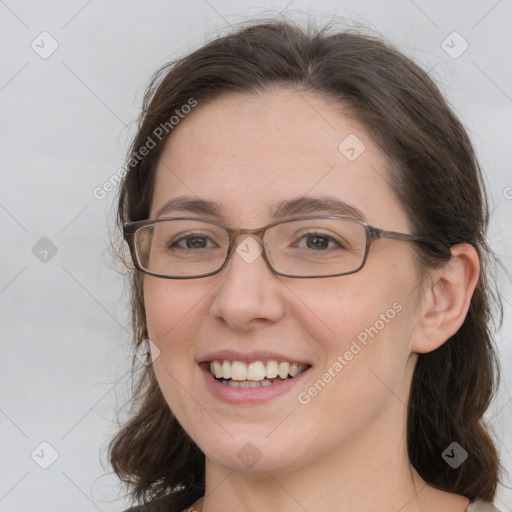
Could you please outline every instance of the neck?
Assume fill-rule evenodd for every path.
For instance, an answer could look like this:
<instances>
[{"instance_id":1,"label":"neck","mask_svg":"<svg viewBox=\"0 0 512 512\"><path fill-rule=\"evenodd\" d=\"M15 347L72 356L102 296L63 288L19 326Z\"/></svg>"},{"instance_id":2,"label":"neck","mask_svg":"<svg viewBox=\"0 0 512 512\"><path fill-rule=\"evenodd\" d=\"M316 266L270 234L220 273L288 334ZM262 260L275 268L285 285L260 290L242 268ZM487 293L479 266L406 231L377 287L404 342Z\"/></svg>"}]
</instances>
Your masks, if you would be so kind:
<instances>
[{"instance_id":1,"label":"neck","mask_svg":"<svg viewBox=\"0 0 512 512\"><path fill-rule=\"evenodd\" d=\"M381 417L363 433L358 433L357 439L350 439L336 450L320 455L299 468L291 471L234 471L208 459L206 463L206 489L202 512L217 512L223 510L236 510L240 512L254 512L264 510L271 512L295 512L302 509L312 512L331 510L346 512L357 510L378 510L382 512L393 512L397 510L404 512L463 512L469 502L467 498L435 489L425 483L411 465L407 456L404 417L401 425L383 425ZM389 417L391 422L397 416L395 410Z\"/></svg>"}]
</instances>

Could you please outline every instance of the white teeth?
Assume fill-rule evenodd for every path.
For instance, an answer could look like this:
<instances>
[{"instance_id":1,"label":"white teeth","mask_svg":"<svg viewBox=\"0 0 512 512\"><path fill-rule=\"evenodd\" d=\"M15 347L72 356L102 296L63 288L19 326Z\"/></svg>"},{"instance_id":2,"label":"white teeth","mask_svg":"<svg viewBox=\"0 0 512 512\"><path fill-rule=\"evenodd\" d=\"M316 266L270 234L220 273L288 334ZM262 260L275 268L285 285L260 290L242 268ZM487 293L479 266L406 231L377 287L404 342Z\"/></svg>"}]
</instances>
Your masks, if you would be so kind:
<instances>
[{"instance_id":1,"label":"white teeth","mask_svg":"<svg viewBox=\"0 0 512 512\"><path fill-rule=\"evenodd\" d=\"M219 361L212 361L210 364L210 372L217 378L221 378L223 377L223 373L222 366Z\"/></svg>"},{"instance_id":2,"label":"white teeth","mask_svg":"<svg viewBox=\"0 0 512 512\"><path fill-rule=\"evenodd\" d=\"M223 361L222 366L222 377L225 379L230 379L231 377L231 364L228 362L230 361Z\"/></svg>"},{"instance_id":3,"label":"white teeth","mask_svg":"<svg viewBox=\"0 0 512 512\"><path fill-rule=\"evenodd\" d=\"M251 362L248 367L246 379L254 381L260 381L264 379L266 375L266 371L265 367L261 361Z\"/></svg>"},{"instance_id":4,"label":"white teeth","mask_svg":"<svg viewBox=\"0 0 512 512\"><path fill-rule=\"evenodd\" d=\"M235 361L231 363L231 379L234 380L243 381L247 380L247 368L246 364L240 361Z\"/></svg>"},{"instance_id":5,"label":"white teeth","mask_svg":"<svg viewBox=\"0 0 512 512\"><path fill-rule=\"evenodd\" d=\"M260 386L259 382L251 381L240 381L239 383L239 387L243 388L247 388L258 387Z\"/></svg>"},{"instance_id":6,"label":"white teeth","mask_svg":"<svg viewBox=\"0 0 512 512\"><path fill-rule=\"evenodd\" d=\"M273 383L269 379L270 379L294 377L303 371L307 369L307 365L297 364L299 363L280 362L273 360L268 361L266 365L261 361L254 361L247 364L241 361L215 360L210 362L209 367L210 373L218 379L222 379L229 382L235 387L240 387L237 383L244 383L243 387L257 387L252 384L267 386Z\"/></svg>"},{"instance_id":7,"label":"white teeth","mask_svg":"<svg viewBox=\"0 0 512 512\"><path fill-rule=\"evenodd\" d=\"M287 362L282 362L280 363L279 364L279 372L278 370L279 377L281 377L283 379L287 377L289 372L290 364Z\"/></svg>"},{"instance_id":8,"label":"white teeth","mask_svg":"<svg viewBox=\"0 0 512 512\"><path fill-rule=\"evenodd\" d=\"M268 361L266 366L265 373L267 378L276 378L279 372L279 366L277 361L273 360L269 361Z\"/></svg>"},{"instance_id":9,"label":"white teeth","mask_svg":"<svg viewBox=\"0 0 512 512\"><path fill-rule=\"evenodd\" d=\"M266 379L259 381L236 381L231 379L227 380L221 379L222 384L237 388L244 388L263 387L272 385L272 382Z\"/></svg>"}]
</instances>

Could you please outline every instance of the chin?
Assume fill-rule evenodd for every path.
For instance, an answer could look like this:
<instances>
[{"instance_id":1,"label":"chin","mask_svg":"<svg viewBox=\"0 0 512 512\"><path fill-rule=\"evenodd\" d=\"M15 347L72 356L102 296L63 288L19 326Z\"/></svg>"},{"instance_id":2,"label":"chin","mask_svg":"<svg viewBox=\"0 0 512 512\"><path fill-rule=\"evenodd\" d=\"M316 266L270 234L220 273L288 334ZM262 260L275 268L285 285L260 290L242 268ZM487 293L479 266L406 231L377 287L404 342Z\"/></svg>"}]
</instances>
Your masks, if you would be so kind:
<instances>
[{"instance_id":1,"label":"chin","mask_svg":"<svg viewBox=\"0 0 512 512\"><path fill-rule=\"evenodd\" d=\"M297 446L301 446L300 441L291 439L285 444L276 438L273 443L269 438L250 437L247 433L243 436L225 439L223 443L217 440L199 444L208 461L214 464L218 464L230 470L255 473L270 472L275 472L298 469L301 465L301 453L297 453Z\"/></svg>"}]
</instances>

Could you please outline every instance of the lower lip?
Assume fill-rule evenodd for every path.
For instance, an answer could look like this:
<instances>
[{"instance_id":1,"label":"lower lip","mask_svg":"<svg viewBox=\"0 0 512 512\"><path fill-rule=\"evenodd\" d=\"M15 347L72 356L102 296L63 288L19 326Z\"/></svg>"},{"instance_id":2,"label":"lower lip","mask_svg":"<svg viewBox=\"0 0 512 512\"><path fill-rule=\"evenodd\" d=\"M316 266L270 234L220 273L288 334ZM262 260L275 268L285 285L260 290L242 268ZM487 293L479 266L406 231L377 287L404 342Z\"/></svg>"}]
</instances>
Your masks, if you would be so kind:
<instances>
[{"instance_id":1,"label":"lower lip","mask_svg":"<svg viewBox=\"0 0 512 512\"><path fill-rule=\"evenodd\" d=\"M265 402L282 395L290 391L300 383L310 368L302 372L295 377L272 384L268 386L264 386L249 388L236 388L222 383L215 378L203 364L199 366L205 378L207 386L214 397L225 402L232 404L252 404Z\"/></svg>"}]
</instances>

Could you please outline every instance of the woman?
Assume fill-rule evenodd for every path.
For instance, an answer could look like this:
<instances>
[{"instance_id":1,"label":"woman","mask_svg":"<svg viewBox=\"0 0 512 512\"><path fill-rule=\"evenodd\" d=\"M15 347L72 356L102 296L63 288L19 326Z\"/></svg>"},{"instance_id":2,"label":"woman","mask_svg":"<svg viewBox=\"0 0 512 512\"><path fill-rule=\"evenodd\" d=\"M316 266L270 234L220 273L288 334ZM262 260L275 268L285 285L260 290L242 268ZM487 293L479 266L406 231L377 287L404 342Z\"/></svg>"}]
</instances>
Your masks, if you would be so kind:
<instances>
[{"instance_id":1,"label":"woman","mask_svg":"<svg viewBox=\"0 0 512 512\"><path fill-rule=\"evenodd\" d=\"M490 331L492 290L487 279L486 206L480 171L469 138L427 74L405 56L379 39L356 33L306 30L287 22L256 23L215 40L156 74L146 94L139 129L128 157L128 171L121 187L118 217L135 266L132 283L133 324L136 346L152 351L134 398L136 411L109 446L114 472L131 487L132 498L149 504L132 510L193 510L211 512L223 510L450 511L496 510L491 504L498 484L499 458L482 418L495 388L497 369Z\"/></svg>"}]
</instances>

